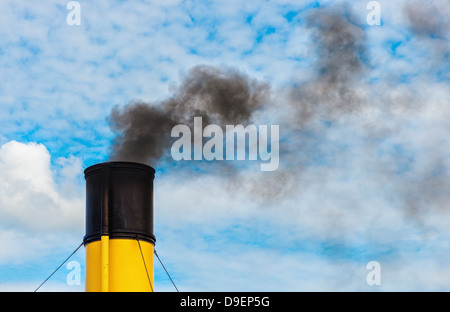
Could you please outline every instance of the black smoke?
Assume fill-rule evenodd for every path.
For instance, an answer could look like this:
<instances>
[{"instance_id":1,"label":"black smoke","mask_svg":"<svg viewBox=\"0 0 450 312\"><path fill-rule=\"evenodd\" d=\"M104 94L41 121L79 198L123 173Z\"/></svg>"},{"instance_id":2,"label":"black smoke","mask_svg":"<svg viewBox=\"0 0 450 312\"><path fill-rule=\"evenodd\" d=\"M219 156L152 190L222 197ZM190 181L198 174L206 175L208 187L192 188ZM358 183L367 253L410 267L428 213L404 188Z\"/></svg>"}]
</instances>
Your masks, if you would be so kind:
<instances>
[{"instance_id":1,"label":"black smoke","mask_svg":"<svg viewBox=\"0 0 450 312\"><path fill-rule=\"evenodd\" d=\"M232 177L232 192L240 189L264 200L285 198L293 192L300 192L310 184L327 182L326 176L315 176L305 171L311 163L315 164L323 160L324 166L351 166L355 163L373 174L374 184L380 183L380 197L390 198L410 216L416 216L435 206L441 211L450 199L448 193L449 169L445 160L448 156L442 144L427 146L427 157L415 162L413 155L415 147L402 137L404 129L418 127L413 121L422 117L419 110L428 106L426 93L403 86L396 81L372 83L366 78L371 76L371 57L364 19L356 17L348 6L335 6L315 9L303 17L305 30L309 32L313 51L313 73L306 79L300 80L292 76L292 85L286 90L274 90L269 83L253 79L237 68L200 65L193 68L182 79L169 98L151 103L136 101L122 107L114 107L109 118L112 130L117 134L112 145L110 159L144 162L155 166L159 161L168 157L173 140L170 136L171 130L177 124L192 124L194 116L202 116L204 124L213 123L221 125L259 123L255 119L259 112L271 115L271 123L280 125L280 168L276 172ZM435 57L430 62L431 74L435 75L449 63L448 29L448 5L435 6L429 3L424 6L417 2L406 4L403 11L405 21L411 34L420 40L429 43ZM352 128L357 130L352 135L361 137L356 150L348 147L355 145L351 138L344 142L329 140L335 132ZM391 151L381 158L379 154L386 153L382 144L390 141L396 143L397 153ZM222 166L225 162L217 161L215 166ZM281 100L279 94L287 95Z\"/></svg>"},{"instance_id":2,"label":"black smoke","mask_svg":"<svg viewBox=\"0 0 450 312\"><path fill-rule=\"evenodd\" d=\"M118 134L113 143L110 159L142 162L154 164L163 157L167 156L173 141L170 136L171 130L176 124L193 124L193 117L202 117L204 124L214 123L221 125L248 124L251 120L254 112L262 108L268 98L270 91L270 84L252 79L242 72L234 68L218 68L204 65L200 65L191 69L176 89L171 97L162 101L153 103L136 102L130 103L122 108L114 107L109 118L112 130Z\"/></svg>"}]
</instances>

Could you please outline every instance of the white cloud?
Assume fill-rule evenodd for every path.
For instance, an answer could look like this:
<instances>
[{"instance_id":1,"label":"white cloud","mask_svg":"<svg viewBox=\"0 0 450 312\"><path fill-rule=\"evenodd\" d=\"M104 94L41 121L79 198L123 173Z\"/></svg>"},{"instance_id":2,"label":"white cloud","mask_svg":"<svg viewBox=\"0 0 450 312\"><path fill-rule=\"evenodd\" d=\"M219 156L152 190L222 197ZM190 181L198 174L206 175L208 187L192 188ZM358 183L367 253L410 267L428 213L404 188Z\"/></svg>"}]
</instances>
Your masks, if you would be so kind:
<instances>
[{"instance_id":1,"label":"white cloud","mask_svg":"<svg viewBox=\"0 0 450 312\"><path fill-rule=\"evenodd\" d=\"M14 141L10 141L0 148L0 170L2 174L0 178L0 236L3 242L0 257L0 262L5 263L23 261L28 258L50 252L54 247L66 244L70 237L78 236L81 243L84 230L84 190L79 182L80 168L80 161L73 157L58 160L59 170L52 171L50 155L47 149L42 144L32 143L25 144ZM54 181L58 180L58 184Z\"/></svg>"}]
</instances>

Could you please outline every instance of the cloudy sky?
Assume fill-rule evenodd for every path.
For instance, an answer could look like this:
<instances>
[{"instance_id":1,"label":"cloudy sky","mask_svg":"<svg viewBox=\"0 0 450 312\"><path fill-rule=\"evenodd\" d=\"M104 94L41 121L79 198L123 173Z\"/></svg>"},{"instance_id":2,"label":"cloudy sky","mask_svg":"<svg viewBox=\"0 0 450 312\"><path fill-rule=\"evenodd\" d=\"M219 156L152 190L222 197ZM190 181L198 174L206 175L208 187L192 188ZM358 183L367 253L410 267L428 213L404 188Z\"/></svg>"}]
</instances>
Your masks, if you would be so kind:
<instances>
[{"instance_id":1,"label":"cloudy sky","mask_svg":"<svg viewBox=\"0 0 450 312\"><path fill-rule=\"evenodd\" d=\"M83 241L85 189L83 170L92 164L107 161L121 149L129 150L128 142L138 142L139 159L155 167L155 221L156 249L180 291L450 291L450 122L450 6L447 0L415 1L312 1L301 0L199 1L159 0L113 1L80 1L80 25L73 25L67 1L1 0L0 5L0 290L32 291ZM229 124L279 125L280 137L279 169L269 172L259 171L259 161L174 161L170 156L170 128L159 126L160 120L191 121L195 114L207 116L222 127ZM70 285L66 279L71 270L64 265L39 291L84 291L84 247L70 259L81 264L81 285ZM155 289L161 291L175 291L160 265L155 262ZM381 285L367 284L368 262L377 261L381 268Z\"/></svg>"}]
</instances>

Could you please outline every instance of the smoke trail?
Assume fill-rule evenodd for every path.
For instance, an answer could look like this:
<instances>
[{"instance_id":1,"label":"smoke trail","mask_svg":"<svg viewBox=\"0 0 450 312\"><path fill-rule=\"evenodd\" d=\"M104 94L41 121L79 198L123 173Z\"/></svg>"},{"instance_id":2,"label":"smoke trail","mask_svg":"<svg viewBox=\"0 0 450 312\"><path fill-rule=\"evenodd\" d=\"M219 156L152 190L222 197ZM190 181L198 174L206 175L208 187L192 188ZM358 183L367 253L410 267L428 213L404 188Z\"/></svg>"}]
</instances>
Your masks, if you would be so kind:
<instances>
[{"instance_id":1,"label":"smoke trail","mask_svg":"<svg viewBox=\"0 0 450 312\"><path fill-rule=\"evenodd\" d=\"M403 9L408 28L422 47L426 47L427 57L422 60L422 70L425 74L425 80L421 81L421 87L414 92L418 105L415 114L410 117L410 124L422 126L417 134L421 139L420 143L416 142L409 143L419 150L420 158L415 161L411 172L404 177L404 181L398 189L403 200L403 207L408 216L414 219L418 224L425 226L424 219L434 212L439 216L449 213L448 204L450 200L450 195L448 191L450 184L450 164L448 160L449 150L448 133L450 129L447 121L450 115L448 108L449 97L447 92L440 93L440 88L427 88L427 81L435 81L437 86L442 86L448 90L448 82L450 78L450 7L448 1L433 0L435 1L415 1L407 2ZM433 123L426 117L431 112ZM423 127L420 123L427 125Z\"/></svg>"},{"instance_id":2,"label":"smoke trail","mask_svg":"<svg viewBox=\"0 0 450 312\"><path fill-rule=\"evenodd\" d=\"M448 79L450 76L449 65L450 67L450 9L448 1L435 0L433 1L412 1L405 4L403 11L406 18L409 29L421 46L425 46L429 48L428 55L423 61L423 70L432 75L437 74L442 77Z\"/></svg>"},{"instance_id":3,"label":"smoke trail","mask_svg":"<svg viewBox=\"0 0 450 312\"><path fill-rule=\"evenodd\" d=\"M302 127L312 121L319 119L331 119L346 114L358 111L365 101L363 96L360 92L357 83L365 71L364 60L367 56L364 30L357 26L356 19L346 7L336 7L334 8L323 8L313 11L307 18L307 26L312 32L312 38L316 49L317 59L314 65L316 74L305 83L301 83L291 90L291 102L297 112L297 124Z\"/></svg>"},{"instance_id":4,"label":"smoke trail","mask_svg":"<svg viewBox=\"0 0 450 312\"><path fill-rule=\"evenodd\" d=\"M160 102L150 103L137 102L128 104L123 108L115 107L110 114L110 126L117 135L113 143L110 159L146 162L154 162L166 156L171 144L170 129L177 124L190 124L195 116L202 116L206 123L227 124L248 124L255 112L264 108L263 104L269 103L270 87L267 83L260 82L250 78L245 74L233 68L218 68L202 65L195 67L183 78L179 87L175 89L171 97ZM305 84L297 86L292 89L290 102L296 111L295 115L302 124L321 118L327 118L357 111L364 101L355 84L364 71L363 58L365 54L365 40L363 31L353 23L355 19L340 7L339 9L318 9L308 16L307 27L312 29L313 39L317 49L318 58L315 65L317 75ZM290 116L285 120L279 120L274 122L290 127Z\"/></svg>"},{"instance_id":5,"label":"smoke trail","mask_svg":"<svg viewBox=\"0 0 450 312\"><path fill-rule=\"evenodd\" d=\"M113 130L120 133L114 140L113 150L110 160L122 160L140 162L145 163L149 160L155 160L161 158L169 147L168 145L170 141L168 137L173 126L177 125L177 118L170 111L168 112L157 106L152 106L146 103L139 102L128 105L121 110L117 107L114 107L111 113L110 120L111 126Z\"/></svg>"},{"instance_id":6,"label":"smoke trail","mask_svg":"<svg viewBox=\"0 0 450 312\"><path fill-rule=\"evenodd\" d=\"M111 128L118 134L113 143L110 160L122 160L154 163L166 155L170 149L172 141L170 135L172 127L178 124L190 124L197 115L204 118L204 124L213 123L222 125L231 124L248 124L256 110L260 109L268 97L270 88L268 84L251 79L243 73L233 68L216 68L203 65L193 67L183 79L180 85L171 97L160 102L152 103L137 102L128 104L122 109L115 107L112 111L109 119Z\"/></svg>"},{"instance_id":7,"label":"smoke trail","mask_svg":"<svg viewBox=\"0 0 450 312\"><path fill-rule=\"evenodd\" d=\"M307 17L307 26L311 31L317 57L314 64L315 74L307 81L298 83L290 91L289 102L293 118L286 117L293 123L289 132L295 143L290 145L289 155L298 155L294 160L305 166L321 159L334 170L337 165L349 168L351 176L352 164L372 173L374 182L379 184L380 196L391 199L393 205L398 207L409 220L422 224L430 211L445 213L447 204L450 200L448 189L450 174L448 159L447 136L448 127L436 113L447 117L449 112L443 104L446 100L430 93L424 86L423 77L434 79L444 78L449 65L450 48L447 37L449 32L448 4L432 3L406 3L404 10L411 31L419 42L425 43L431 58L424 60L423 76L419 76L409 85L390 85L384 82L372 83L364 78L371 72L365 32L347 6L317 9ZM355 140L350 136L339 141L326 141L329 136L340 137L336 132L354 130ZM302 178L320 184L319 179L304 171ZM433 116L433 125L426 116ZM304 186L297 179L292 182ZM295 141L294 134L302 140ZM425 141L414 141L419 137Z\"/></svg>"},{"instance_id":8,"label":"smoke trail","mask_svg":"<svg viewBox=\"0 0 450 312\"><path fill-rule=\"evenodd\" d=\"M416 35L423 37L432 36L436 38L442 38L449 34L450 12L448 6L448 1L411 1L405 4L404 8L404 12L408 20L410 27Z\"/></svg>"},{"instance_id":9,"label":"smoke trail","mask_svg":"<svg viewBox=\"0 0 450 312\"><path fill-rule=\"evenodd\" d=\"M290 144L281 147L282 155L291 165L265 176L260 174L248 175L232 175L228 187L234 191L240 187L262 200L276 200L298 191L301 186L298 180L298 176L302 169L304 160L318 154L314 147L315 142L306 142L298 131L308 125L322 119L329 119L357 111L364 101L356 85L365 70L363 60L366 52L364 32L356 25L356 21L347 8L339 8L317 9L307 17L307 26L312 32L312 37L318 57L314 65L316 73L308 82L298 85L291 89L291 96L288 101L295 111L292 116L284 116L278 120L273 120L273 124L278 124L285 130L284 136ZM203 116L204 123L227 124L248 124L259 110L273 109L265 105L274 104L270 99L270 85L250 78L244 73L232 68L218 68L203 65L192 68L174 91L171 97L160 102L150 103L137 102L128 104L123 108L114 107L110 116L111 127L117 135L113 143L110 159L144 162L153 164L168 155L172 141L170 130L175 124L192 124L193 116ZM219 166L227 166L227 162L216 162L215 169ZM294 135L298 139L290 139Z\"/></svg>"},{"instance_id":10,"label":"smoke trail","mask_svg":"<svg viewBox=\"0 0 450 312\"><path fill-rule=\"evenodd\" d=\"M436 140L436 146L427 146L429 155L414 162L408 153L414 153L421 148L420 144L411 148L410 135L416 136L421 133L407 131L426 131L420 123L425 120L417 108L428 109L427 95L419 94L409 86L391 86L386 83L372 84L365 79L370 72L368 47L364 28L347 6L316 9L306 16L306 27L311 32L312 45L316 52L313 64L313 75L305 81L298 81L288 90L287 103L280 111L287 113L271 117L272 124L279 124L281 137L280 150L280 169L269 174L258 173L235 175L228 179L230 190L247 192L264 201L286 198L293 193L297 193L309 185L326 183L326 177L314 175L328 170L314 170L318 163L329 165L334 170L354 163L367 172L373 173L374 184L380 184L386 198L396 197L394 201L409 216L414 217L427 210L426 203L441 210L448 198L445 188L450 180L446 160L447 150L441 151L444 139ZM110 126L117 135L113 142L110 158L114 160L138 161L153 164L167 157L173 140L169 135L175 124L192 124L193 116L202 116L205 124L249 124L255 117L257 112L273 112L275 103L271 102L271 88L268 83L258 81L233 68L219 68L202 65L191 69L168 99L153 103L133 102L122 108L115 107L110 114ZM445 13L438 15L439 24L432 22L436 9L426 9L427 17L420 15L417 7L406 5L405 12L411 31L421 38L443 35L449 30L442 29L447 22ZM339 132L346 133L351 129L361 138L339 137ZM437 69L450 59L448 57L434 60ZM392 142L394 150L386 151L385 142ZM228 163L219 161L214 163L214 170ZM447 127L443 127L436 134L441 137ZM419 23L424 17L430 24ZM327 139L334 135L339 139ZM352 153L358 153L359 159Z\"/></svg>"}]
</instances>

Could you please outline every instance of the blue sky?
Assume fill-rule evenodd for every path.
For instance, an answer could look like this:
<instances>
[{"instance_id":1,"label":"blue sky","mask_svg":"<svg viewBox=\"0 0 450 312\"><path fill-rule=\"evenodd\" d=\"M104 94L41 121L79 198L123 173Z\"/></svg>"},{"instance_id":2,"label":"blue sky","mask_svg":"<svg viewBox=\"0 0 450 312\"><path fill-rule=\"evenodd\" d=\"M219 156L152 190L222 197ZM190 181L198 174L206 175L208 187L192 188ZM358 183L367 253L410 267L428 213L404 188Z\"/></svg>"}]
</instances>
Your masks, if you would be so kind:
<instances>
[{"instance_id":1,"label":"blue sky","mask_svg":"<svg viewBox=\"0 0 450 312\"><path fill-rule=\"evenodd\" d=\"M81 1L81 25L69 26L66 21L68 1L52 0L43 2L3 0L0 9L0 290L33 291L80 243L84 235L84 168L107 160L114 135L107 120L113 106L122 107L135 100L154 104L170 97L190 69L199 65L236 68L251 78L271 84L271 97L257 117L261 123L280 125L280 170L263 174L250 162L230 164L233 174L226 178L213 170L197 171L162 161L155 178L155 221L156 249L181 291L292 291L315 290L361 291L450 290L449 230L450 143L448 138L450 110L450 9L447 1L379 1L382 25L367 25L367 1L180 1ZM82 285L67 285L66 277L70 270L63 266L40 291L84 291L84 251L83 247L71 258L81 264ZM366 282L368 261L379 261L382 271L382 285L370 287ZM155 263L155 290L174 291L159 263ZM348 32L335 42L339 24ZM328 30L328 20L334 20L334 26ZM333 72L339 79L331 85Z\"/></svg>"}]
</instances>

